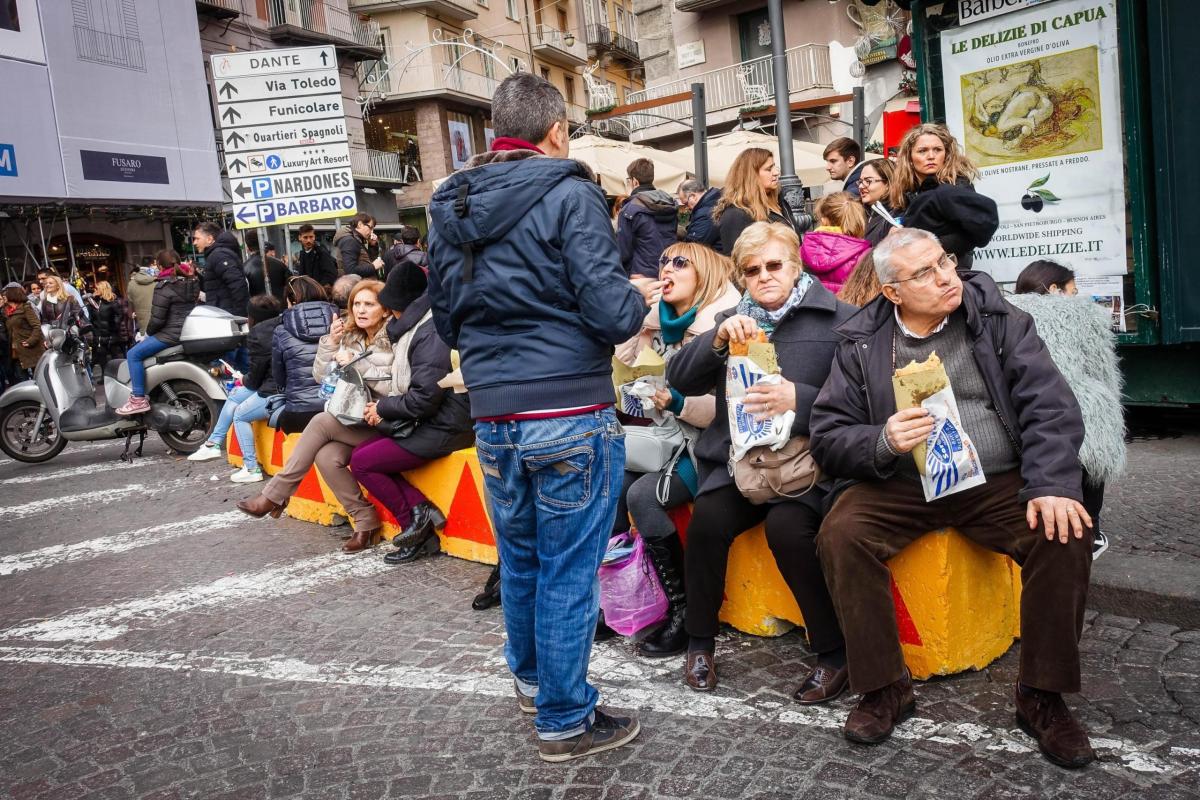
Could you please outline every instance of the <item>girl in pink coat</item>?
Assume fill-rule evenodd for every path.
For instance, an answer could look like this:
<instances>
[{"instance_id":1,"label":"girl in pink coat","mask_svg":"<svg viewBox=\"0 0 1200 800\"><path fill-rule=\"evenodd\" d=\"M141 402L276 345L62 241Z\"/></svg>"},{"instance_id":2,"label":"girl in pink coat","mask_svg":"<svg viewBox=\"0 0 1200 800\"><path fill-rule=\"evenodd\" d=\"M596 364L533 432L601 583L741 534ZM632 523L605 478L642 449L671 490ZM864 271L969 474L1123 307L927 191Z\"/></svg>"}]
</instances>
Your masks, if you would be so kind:
<instances>
[{"instance_id":1,"label":"girl in pink coat","mask_svg":"<svg viewBox=\"0 0 1200 800\"><path fill-rule=\"evenodd\" d=\"M865 211L860 201L845 191L823 197L818 203L814 211L821 225L803 237L800 254L805 269L818 279L828 289L835 294L840 290L863 255L871 249L871 245L863 237L865 233Z\"/></svg>"}]
</instances>

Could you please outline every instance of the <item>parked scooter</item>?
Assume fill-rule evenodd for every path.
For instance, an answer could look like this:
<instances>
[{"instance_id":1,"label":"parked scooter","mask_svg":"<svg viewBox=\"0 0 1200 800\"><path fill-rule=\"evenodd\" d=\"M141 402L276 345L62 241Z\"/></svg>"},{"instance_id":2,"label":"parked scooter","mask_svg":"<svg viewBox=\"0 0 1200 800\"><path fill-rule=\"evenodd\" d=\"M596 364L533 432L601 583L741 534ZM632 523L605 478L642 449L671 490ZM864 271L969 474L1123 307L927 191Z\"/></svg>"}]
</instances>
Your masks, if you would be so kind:
<instances>
[{"instance_id":1,"label":"parked scooter","mask_svg":"<svg viewBox=\"0 0 1200 800\"><path fill-rule=\"evenodd\" d=\"M0 447L9 458L28 463L42 463L55 457L69 442L126 439L124 459L128 458L133 435L140 436L135 455L139 455L147 431L157 432L168 447L181 454L191 454L205 442L216 422L227 393L210 371L209 364L221 355L244 344L247 320L212 306L197 306L185 320L179 343L146 360L146 390L152 409L143 415L121 417L115 413L132 395L128 365L124 359L112 359L104 366L104 405L96 405L94 384L85 364L86 346L76 330L51 329L48 338L49 346L35 367L33 379L13 386L0 396Z\"/></svg>"}]
</instances>

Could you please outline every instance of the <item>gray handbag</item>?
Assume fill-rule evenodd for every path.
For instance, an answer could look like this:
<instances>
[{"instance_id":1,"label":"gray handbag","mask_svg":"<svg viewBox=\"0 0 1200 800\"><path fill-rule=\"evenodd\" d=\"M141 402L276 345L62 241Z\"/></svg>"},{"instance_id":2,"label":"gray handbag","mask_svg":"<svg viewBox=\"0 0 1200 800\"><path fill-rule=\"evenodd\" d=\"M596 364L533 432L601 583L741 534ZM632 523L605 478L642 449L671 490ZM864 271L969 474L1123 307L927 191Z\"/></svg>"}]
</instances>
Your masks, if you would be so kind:
<instances>
[{"instance_id":1,"label":"gray handbag","mask_svg":"<svg viewBox=\"0 0 1200 800\"><path fill-rule=\"evenodd\" d=\"M672 418L662 425L650 426L626 426L625 431L626 459L625 470L642 473L655 473L663 470L677 461L680 453L686 449L687 441L683 430L675 420Z\"/></svg>"}]
</instances>

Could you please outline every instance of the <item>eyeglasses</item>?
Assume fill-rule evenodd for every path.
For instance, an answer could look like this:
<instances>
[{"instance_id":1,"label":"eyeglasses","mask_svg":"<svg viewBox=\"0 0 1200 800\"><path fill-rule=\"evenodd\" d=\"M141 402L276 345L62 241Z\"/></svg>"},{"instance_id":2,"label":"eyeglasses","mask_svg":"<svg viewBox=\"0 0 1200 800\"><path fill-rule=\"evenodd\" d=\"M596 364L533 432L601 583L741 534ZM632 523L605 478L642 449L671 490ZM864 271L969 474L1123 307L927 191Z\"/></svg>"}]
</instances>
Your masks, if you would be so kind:
<instances>
[{"instance_id":1,"label":"eyeglasses","mask_svg":"<svg viewBox=\"0 0 1200 800\"><path fill-rule=\"evenodd\" d=\"M663 254L659 261L660 272L670 265L674 271L685 269L691 263L688 258L681 256L670 257Z\"/></svg>"},{"instance_id":2,"label":"eyeglasses","mask_svg":"<svg viewBox=\"0 0 1200 800\"><path fill-rule=\"evenodd\" d=\"M886 181L879 179L874 179L861 177L855 182L860 186L864 186L869 187L876 183L886 183Z\"/></svg>"},{"instance_id":3,"label":"eyeglasses","mask_svg":"<svg viewBox=\"0 0 1200 800\"><path fill-rule=\"evenodd\" d=\"M786 262L779 260L765 261L762 265L751 266L743 268L741 273L743 278L750 278L757 277L763 268L770 273L775 273L781 270Z\"/></svg>"},{"instance_id":4,"label":"eyeglasses","mask_svg":"<svg viewBox=\"0 0 1200 800\"><path fill-rule=\"evenodd\" d=\"M944 253L935 264L926 266L918 270L910 277L888 282L894 286L906 282L912 282L914 286L925 286L933 279L935 271L947 273L955 271L957 264L957 257L950 253Z\"/></svg>"}]
</instances>

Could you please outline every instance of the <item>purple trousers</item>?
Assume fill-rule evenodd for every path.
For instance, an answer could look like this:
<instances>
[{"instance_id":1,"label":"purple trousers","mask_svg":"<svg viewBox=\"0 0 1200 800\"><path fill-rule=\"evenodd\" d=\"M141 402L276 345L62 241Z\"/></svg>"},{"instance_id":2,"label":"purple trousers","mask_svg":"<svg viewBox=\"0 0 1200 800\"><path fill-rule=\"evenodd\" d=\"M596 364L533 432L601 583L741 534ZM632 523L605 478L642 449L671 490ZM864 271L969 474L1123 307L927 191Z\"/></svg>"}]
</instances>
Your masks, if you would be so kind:
<instances>
[{"instance_id":1,"label":"purple trousers","mask_svg":"<svg viewBox=\"0 0 1200 800\"><path fill-rule=\"evenodd\" d=\"M356 447L350 461L350 471L359 482L393 514L403 530L411 522L413 506L426 501L425 496L405 479L401 473L423 466L427 460L412 454L391 438L375 438Z\"/></svg>"}]
</instances>

